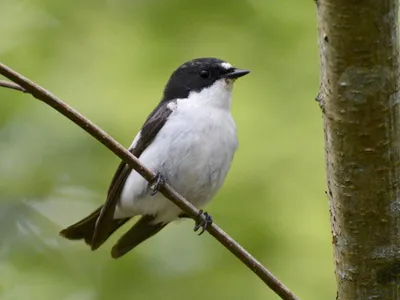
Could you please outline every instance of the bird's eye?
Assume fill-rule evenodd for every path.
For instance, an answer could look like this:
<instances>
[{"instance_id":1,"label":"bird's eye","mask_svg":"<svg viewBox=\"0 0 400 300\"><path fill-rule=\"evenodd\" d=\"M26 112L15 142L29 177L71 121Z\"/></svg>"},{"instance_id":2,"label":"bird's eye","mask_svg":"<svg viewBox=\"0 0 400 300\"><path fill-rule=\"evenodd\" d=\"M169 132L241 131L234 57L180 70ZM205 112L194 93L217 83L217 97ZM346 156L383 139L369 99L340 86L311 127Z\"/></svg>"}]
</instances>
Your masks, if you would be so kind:
<instances>
[{"instance_id":1,"label":"bird's eye","mask_svg":"<svg viewBox=\"0 0 400 300\"><path fill-rule=\"evenodd\" d=\"M202 79L206 79L210 77L210 72L208 70L204 69L200 71L200 76Z\"/></svg>"}]
</instances>

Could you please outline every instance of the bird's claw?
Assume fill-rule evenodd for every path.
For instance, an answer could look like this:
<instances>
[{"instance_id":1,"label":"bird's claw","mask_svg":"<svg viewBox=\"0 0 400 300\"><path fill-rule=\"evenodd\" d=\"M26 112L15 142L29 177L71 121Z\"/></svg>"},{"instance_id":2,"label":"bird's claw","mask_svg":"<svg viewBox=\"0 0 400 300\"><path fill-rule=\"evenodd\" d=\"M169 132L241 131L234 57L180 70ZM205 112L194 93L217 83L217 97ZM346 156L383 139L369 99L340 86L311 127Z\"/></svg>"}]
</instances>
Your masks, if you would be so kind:
<instances>
[{"instance_id":1,"label":"bird's claw","mask_svg":"<svg viewBox=\"0 0 400 300\"><path fill-rule=\"evenodd\" d=\"M151 196L153 196L157 194L159 190L160 187L165 184L165 180L161 173L157 172L157 173L153 179L150 183Z\"/></svg>"},{"instance_id":2,"label":"bird's claw","mask_svg":"<svg viewBox=\"0 0 400 300\"><path fill-rule=\"evenodd\" d=\"M201 209L199 210L198 219L194 227L194 230L195 232L202 228L201 232L197 235L201 235L205 232L209 225L213 224L213 220L211 216L207 212L203 212L203 210ZM200 219L201 215L204 215L205 219L204 220Z\"/></svg>"}]
</instances>

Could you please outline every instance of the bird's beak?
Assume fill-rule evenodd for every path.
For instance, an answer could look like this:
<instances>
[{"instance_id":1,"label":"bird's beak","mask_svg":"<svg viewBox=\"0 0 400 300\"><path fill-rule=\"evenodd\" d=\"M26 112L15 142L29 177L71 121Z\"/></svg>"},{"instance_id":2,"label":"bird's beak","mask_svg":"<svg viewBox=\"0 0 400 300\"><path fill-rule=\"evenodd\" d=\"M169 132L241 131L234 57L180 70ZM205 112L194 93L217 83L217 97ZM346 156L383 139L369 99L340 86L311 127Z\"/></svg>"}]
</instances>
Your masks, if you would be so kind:
<instances>
[{"instance_id":1,"label":"bird's beak","mask_svg":"<svg viewBox=\"0 0 400 300\"><path fill-rule=\"evenodd\" d=\"M251 72L248 70L246 70L234 68L231 72L228 73L223 75L224 78L235 79L243 76Z\"/></svg>"}]
</instances>

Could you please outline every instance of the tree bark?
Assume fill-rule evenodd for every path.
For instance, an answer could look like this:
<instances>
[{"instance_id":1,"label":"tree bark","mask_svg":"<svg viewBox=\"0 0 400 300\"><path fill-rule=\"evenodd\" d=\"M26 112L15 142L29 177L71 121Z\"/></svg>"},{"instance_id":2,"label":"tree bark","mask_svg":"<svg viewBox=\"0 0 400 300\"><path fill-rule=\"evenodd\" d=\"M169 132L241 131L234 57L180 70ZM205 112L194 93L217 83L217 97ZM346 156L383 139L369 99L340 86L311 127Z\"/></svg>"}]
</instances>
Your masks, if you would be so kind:
<instances>
[{"instance_id":1,"label":"tree bark","mask_svg":"<svg viewBox=\"0 0 400 300\"><path fill-rule=\"evenodd\" d=\"M337 300L400 299L400 141L398 15L398 0L317 0L321 80L320 93L317 98L323 111L328 194L331 218L335 265L338 289Z\"/></svg>"}]
</instances>

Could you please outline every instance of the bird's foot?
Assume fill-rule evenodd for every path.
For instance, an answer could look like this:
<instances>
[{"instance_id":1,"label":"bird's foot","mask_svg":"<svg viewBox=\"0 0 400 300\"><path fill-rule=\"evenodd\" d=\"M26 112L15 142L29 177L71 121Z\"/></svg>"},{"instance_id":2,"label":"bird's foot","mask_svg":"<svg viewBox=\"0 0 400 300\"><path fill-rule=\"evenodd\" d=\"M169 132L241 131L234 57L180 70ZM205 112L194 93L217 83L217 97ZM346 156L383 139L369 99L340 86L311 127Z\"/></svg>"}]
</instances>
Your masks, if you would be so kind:
<instances>
[{"instance_id":1,"label":"bird's foot","mask_svg":"<svg viewBox=\"0 0 400 300\"><path fill-rule=\"evenodd\" d=\"M164 182L166 182L164 178L161 174L160 172L157 172L155 176L149 184L149 187L151 191L151 196L153 196L157 194L159 190L160 187L166 183Z\"/></svg>"},{"instance_id":2,"label":"bird's foot","mask_svg":"<svg viewBox=\"0 0 400 300\"><path fill-rule=\"evenodd\" d=\"M202 235L206 230L213 222L212 216L207 213L208 212L203 212L203 210L201 209L199 210L198 219L194 227L194 230L195 232L202 228L201 232L197 235ZM201 215L204 215L205 219L203 220L200 219Z\"/></svg>"}]
</instances>

